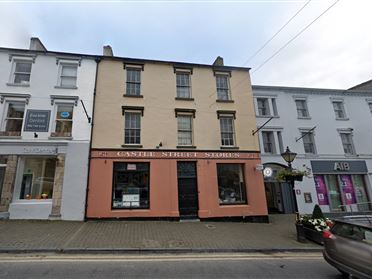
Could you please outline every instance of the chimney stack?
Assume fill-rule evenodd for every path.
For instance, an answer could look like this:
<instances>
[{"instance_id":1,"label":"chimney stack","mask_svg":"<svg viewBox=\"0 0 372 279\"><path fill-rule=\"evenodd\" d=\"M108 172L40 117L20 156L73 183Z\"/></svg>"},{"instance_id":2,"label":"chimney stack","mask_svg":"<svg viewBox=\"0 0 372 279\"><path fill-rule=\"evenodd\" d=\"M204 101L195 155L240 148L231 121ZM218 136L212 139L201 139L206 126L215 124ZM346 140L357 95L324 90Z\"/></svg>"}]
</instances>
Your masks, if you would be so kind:
<instances>
[{"instance_id":1,"label":"chimney stack","mask_svg":"<svg viewBox=\"0 0 372 279\"><path fill-rule=\"evenodd\" d=\"M43 51L47 51L46 47L43 45L39 38L35 37L31 37L30 41L30 45L29 50Z\"/></svg>"},{"instance_id":2,"label":"chimney stack","mask_svg":"<svg viewBox=\"0 0 372 279\"><path fill-rule=\"evenodd\" d=\"M103 56L113 56L113 51L110 45L107 45L103 47Z\"/></svg>"},{"instance_id":3,"label":"chimney stack","mask_svg":"<svg viewBox=\"0 0 372 279\"><path fill-rule=\"evenodd\" d=\"M224 66L224 62L222 57L220 56L218 56L213 63L213 66Z\"/></svg>"}]
</instances>

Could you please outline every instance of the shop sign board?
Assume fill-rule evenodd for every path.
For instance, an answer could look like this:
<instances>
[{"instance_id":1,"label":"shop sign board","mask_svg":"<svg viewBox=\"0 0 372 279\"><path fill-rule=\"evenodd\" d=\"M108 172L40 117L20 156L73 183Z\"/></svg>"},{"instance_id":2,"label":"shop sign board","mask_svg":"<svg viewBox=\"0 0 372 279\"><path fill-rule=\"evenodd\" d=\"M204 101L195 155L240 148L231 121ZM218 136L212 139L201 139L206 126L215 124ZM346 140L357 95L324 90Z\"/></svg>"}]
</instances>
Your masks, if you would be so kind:
<instances>
[{"instance_id":1,"label":"shop sign board","mask_svg":"<svg viewBox=\"0 0 372 279\"><path fill-rule=\"evenodd\" d=\"M323 160L325 161L316 160L318 161L311 161L312 171L312 172L316 174L318 173L327 174L350 173L368 173L366 163L367 162L359 160L351 161L352 160L329 161Z\"/></svg>"},{"instance_id":2,"label":"shop sign board","mask_svg":"<svg viewBox=\"0 0 372 279\"><path fill-rule=\"evenodd\" d=\"M34 110L28 109L26 113L26 115L24 127L24 131L31 132L48 132L49 128L50 115L51 111L49 110Z\"/></svg>"}]
</instances>

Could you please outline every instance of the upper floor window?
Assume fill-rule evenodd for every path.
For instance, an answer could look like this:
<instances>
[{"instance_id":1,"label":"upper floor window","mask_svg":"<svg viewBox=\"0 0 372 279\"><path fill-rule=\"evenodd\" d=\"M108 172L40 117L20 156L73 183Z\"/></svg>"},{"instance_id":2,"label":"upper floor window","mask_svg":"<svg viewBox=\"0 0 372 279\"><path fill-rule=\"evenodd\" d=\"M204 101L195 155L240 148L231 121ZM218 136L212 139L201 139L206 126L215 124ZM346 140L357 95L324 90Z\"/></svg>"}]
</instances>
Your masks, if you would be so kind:
<instances>
[{"instance_id":1,"label":"upper floor window","mask_svg":"<svg viewBox=\"0 0 372 279\"><path fill-rule=\"evenodd\" d=\"M77 71L78 65L70 64L61 64L60 68L59 85L61 87L72 88L76 87L77 83Z\"/></svg>"},{"instance_id":2,"label":"upper floor window","mask_svg":"<svg viewBox=\"0 0 372 279\"><path fill-rule=\"evenodd\" d=\"M140 96L141 76L141 69L133 68L127 68L126 75L126 95L131 96Z\"/></svg>"},{"instance_id":3,"label":"upper floor window","mask_svg":"<svg viewBox=\"0 0 372 279\"><path fill-rule=\"evenodd\" d=\"M369 102L368 104L371 114L372 112L372 102Z\"/></svg>"},{"instance_id":4,"label":"upper floor window","mask_svg":"<svg viewBox=\"0 0 372 279\"><path fill-rule=\"evenodd\" d=\"M264 153L275 154L276 154L276 149L275 145L274 132L272 131L262 131L262 138Z\"/></svg>"},{"instance_id":5,"label":"upper floor window","mask_svg":"<svg viewBox=\"0 0 372 279\"><path fill-rule=\"evenodd\" d=\"M55 119L55 132L51 134L53 135L51 136L60 137L72 137L73 117L73 109L74 105L72 104L57 104L57 107Z\"/></svg>"},{"instance_id":6,"label":"upper floor window","mask_svg":"<svg viewBox=\"0 0 372 279\"><path fill-rule=\"evenodd\" d=\"M191 94L190 77L190 73L186 72L176 72L176 79L177 93L177 97L180 98L184 98L188 99L191 98Z\"/></svg>"},{"instance_id":7,"label":"upper floor window","mask_svg":"<svg viewBox=\"0 0 372 279\"><path fill-rule=\"evenodd\" d=\"M2 124L2 130L1 134L4 136L20 136L21 134L23 122L25 107L25 102L10 101L6 103L6 110L5 108L6 113Z\"/></svg>"},{"instance_id":8,"label":"upper floor window","mask_svg":"<svg viewBox=\"0 0 372 279\"><path fill-rule=\"evenodd\" d=\"M270 116L277 116L278 114L278 112L275 98L263 97L258 97L256 98L257 112L257 116L269 117Z\"/></svg>"},{"instance_id":9,"label":"upper floor window","mask_svg":"<svg viewBox=\"0 0 372 279\"><path fill-rule=\"evenodd\" d=\"M345 154L348 155L353 155L355 154L354 143L353 145L352 134L349 132L340 132L340 135L344 151Z\"/></svg>"},{"instance_id":10,"label":"upper floor window","mask_svg":"<svg viewBox=\"0 0 372 279\"><path fill-rule=\"evenodd\" d=\"M332 101L332 102L336 117L336 119L346 119L346 114L343 101Z\"/></svg>"},{"instance_id":11,"label":"upper floor window","mask_svg":"<svg viewBox=\"0 0 372 279\"><path fill-rule=\"evenodd\" d=\"M309 131L304 131L302 132L301 133L302 139L304 147L304 150L306 154L316 154L315 141L314 137L314 133Z\"/></svg>"},{"instance_id":12,"label":"upper floor window","mask_svg":"<svg viewBox=\"0 0 372 279\"><path fill-rule=\"evenodd\" d=\"M229 85L229 76L225 74L216 74L217 95L217 99L220 100L226 101L227 100L231 100Z\"/></svg>"},{"instance_id":13,"label":"upper floor window","mask_svg":"<svg viewBox=\"0 0 372 279\"><path fill-rule=\"evenodd\" d=\"M220 121L221 143L222 146L235 146L235 140L234 121L234 117L232 116L221 116L219 117Z\"/></svg>"},{"instance_id":14,"label":"upper floor window","mask_svg":"<svg viewBox=\"0 0 372 279\"><path fill-rule=\"evenodd\" d=\"M32 61L20 61L16 60L14 61L12 78L11 82L15 84L26 85L28 85L30 82L30 78L32 65Z\"/></svg>"},{"instance_id":15,"label":"upper floor window","mask_svg":"<svg viewBox=\"0 0 372 279\"><path fill-rule=\"evenodd\" d=\"M140 144L141 140L140 141L141 127L141 114L138 112L128 112L128 111L124 113L125 121L125 130L124 143L127 144Z\"/></svg>"},{"instance_id":16,"label":"upper floor window","mask_svg":"<svg viewBox=\"0 0 372 279\"><path fill-rule=\"evenodd\" d=\"M177 115L178 131L178 145L181 146L192 146L193 144L193 138L192 119L192 115Z\"/></svg>"},{"instance_id":17,"label":"upper floor window","mask_svg":"<svg viewBox=\"0 0 372 279\"><path fill-rule=\"evenodd\" d=\"M309 114L307 106L307 104L306 100L302 100L297 99L299 100L295 100L297 110L297 114L298 118L309 118Z\"/></svg>"}]
</instances>

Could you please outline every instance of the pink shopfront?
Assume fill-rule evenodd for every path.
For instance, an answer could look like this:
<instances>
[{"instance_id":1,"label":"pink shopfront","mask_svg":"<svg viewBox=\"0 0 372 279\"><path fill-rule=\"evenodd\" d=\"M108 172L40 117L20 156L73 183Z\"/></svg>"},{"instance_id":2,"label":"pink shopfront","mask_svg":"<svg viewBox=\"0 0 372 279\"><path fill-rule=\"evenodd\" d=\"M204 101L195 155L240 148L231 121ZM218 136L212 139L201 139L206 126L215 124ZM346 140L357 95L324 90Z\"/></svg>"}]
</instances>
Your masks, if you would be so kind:
<instances>
[{"instance_id":1,"label":"pink shopfront","mask_svg":"<svg viewBox=\"0 0 372 279\"><path fill-rule=\"evenodd\" d=\"M317 202L322 208L327 209L331 212L349 211L358 212L371 210L371 187L368 183L367 174L368 172L366 162L358 160L352 161L322 161L311 161L312 168L317 196Z\"/></svg>"}]
</instances>

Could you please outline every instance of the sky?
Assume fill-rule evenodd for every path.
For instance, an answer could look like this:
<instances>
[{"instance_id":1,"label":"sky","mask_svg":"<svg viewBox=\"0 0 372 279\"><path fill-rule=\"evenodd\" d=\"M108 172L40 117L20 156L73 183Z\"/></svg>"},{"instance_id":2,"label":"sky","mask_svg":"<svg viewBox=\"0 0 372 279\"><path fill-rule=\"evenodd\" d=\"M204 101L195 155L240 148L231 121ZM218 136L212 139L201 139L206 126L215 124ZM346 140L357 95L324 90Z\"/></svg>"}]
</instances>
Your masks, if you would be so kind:
<instances>
[{"instance_id":1,"label":"sky","mask_svg":"<svg viewBox=\"0 0 372 279\"><path fill-rule=\"evenodd\" d=\"M372 0L310 0L274 0L234 0L230 1L218 0L138 0L90 1L86 0L18 1L0 0L0 47L28 48L30 37L39 37L48 50L89 54L102 54L102 45L111 45L115 56L208 64L212 64L217 56L223 56L225 65L250 67L252 84L258 85L289 86L346 89L363 82L372 79L372 15ZM252 57L281 27L307 3L304 9L258 54ZM335 2L337 3L299 35L298 34Z\"/></svg>"}]
</instances>

